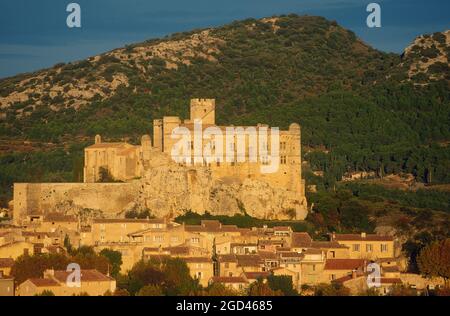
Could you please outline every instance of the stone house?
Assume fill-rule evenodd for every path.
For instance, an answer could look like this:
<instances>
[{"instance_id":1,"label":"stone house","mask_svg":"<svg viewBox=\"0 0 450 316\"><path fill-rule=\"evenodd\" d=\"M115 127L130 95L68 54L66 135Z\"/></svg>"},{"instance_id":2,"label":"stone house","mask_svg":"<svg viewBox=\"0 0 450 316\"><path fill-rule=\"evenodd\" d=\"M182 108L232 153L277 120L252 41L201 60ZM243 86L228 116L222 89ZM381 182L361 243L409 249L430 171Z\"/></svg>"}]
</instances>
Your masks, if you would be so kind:
<instances>
[{"instance_id":1,"label":"stone house","mask_svg":"<svg viewBox=\"0 0 450 316\"><path fill-rule=\"evenodd\" d=\"M57 296L67 296L78 295L82 293L86 293L91 296L99 296L103 295L108 291L114 292L116 288L116 281L112 278L103 274L96 270L81 270L80 287L72 287L67 284L67 280L71 272L64 271L46 270L44 273L43 278L33 278L25 281L19 285L17 294L20 296L33 296L41 293L44 291L51 291Z\"/></svg>"}]
</instances>

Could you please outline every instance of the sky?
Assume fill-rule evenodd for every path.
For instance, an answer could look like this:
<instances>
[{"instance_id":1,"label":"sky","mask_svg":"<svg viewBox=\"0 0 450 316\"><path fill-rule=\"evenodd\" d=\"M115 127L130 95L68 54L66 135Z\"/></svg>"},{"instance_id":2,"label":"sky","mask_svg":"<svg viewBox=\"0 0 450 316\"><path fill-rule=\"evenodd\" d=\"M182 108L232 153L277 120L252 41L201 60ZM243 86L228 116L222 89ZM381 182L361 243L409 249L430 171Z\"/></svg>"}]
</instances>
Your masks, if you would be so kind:
<instances>
[{"instance_id":1,"label":"sky","mask_svg":"<svg viewBox=\"0 0 450 316\"><path fill-rule=\"evenodd\" d=\"M222 25L237 20L248 18L258 18L275 15L292 13L324 16L355 32L360 38L374 47L383 51L400 53L418 35L450 29L450 1L446 0L264 0L37 0L0 0L0 78L53 66L58 63L79 60L129 44L177 32ZM370 2L377 2L381 7L381 28L368 28L366 24L367 13L366 8ZM67 17L66 6L72 2L78 3L81 8L81 28L68 28L66 22Z\"/></svg>"}]
</instances>

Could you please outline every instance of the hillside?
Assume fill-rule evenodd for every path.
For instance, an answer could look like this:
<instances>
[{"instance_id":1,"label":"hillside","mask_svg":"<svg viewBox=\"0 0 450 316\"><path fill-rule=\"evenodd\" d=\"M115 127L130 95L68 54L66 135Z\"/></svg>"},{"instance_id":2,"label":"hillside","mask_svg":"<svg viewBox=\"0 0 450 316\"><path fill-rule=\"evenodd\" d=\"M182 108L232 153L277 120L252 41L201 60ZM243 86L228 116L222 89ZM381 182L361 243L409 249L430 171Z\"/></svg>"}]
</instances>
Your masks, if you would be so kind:
<instances>
[{"instance_id":1,"label":"hillside","mask_svg":"<svg viewBox=\"0 0 450 316\"><path fill-rule=\"evenodd\" d=\"M82 148L98 132L108 139L137 140L140 135L152 132L152 119L166 115L186 116L190 97L216 97L218 122L222 124L253 124L264 122L285 129L293 120L302 124L302 143L311 151L305 151L307 182L329 187L347 171L374 170L378 175L406 172L411 173L421 182L450 183L450 148L446 145L450 139L450 110L448 82L448 31L418 38L402 55L388 54L374 49L334 22L320 17L290 15L238 21L222 27L181 33L132 45L81 61L56 65L52 68L0 80L0 133L3 145L9 141L21 150L0 155L0 179L4 205L11 193L10 188L12 181L78 181L82 167ZM43 150L16 145L18 141L36 141ZM312 170L325 170L324 178L311 176Z\"/></svg>"}]
</instances>

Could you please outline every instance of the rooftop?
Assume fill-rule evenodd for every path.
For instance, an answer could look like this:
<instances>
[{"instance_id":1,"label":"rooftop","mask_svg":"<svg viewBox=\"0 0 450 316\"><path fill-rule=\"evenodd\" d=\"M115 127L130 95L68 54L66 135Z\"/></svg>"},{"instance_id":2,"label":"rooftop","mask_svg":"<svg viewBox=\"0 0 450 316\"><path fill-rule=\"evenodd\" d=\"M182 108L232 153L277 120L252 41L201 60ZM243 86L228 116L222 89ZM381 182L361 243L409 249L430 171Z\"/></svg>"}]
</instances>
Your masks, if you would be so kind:
<instances>
[{"instance_id":1,"label":"rooftop","mask_svg":"<svg viewBox=\"0 0 450 316\"><path fill-rule=\"evenodd\" d=\"M218 276L212 278L213 283L214 282L223 283L248 283L248 282L245 278L241 277L216 277Z\"/></svg>"},{"instance_id":2,"label":"rooftop","mask_svg":"<svg viewBox=\"0 0 450 316\"><path fill-rule=\"evenodd\" d=\"M292 237L291 247L308 247L311 245L312 239L308 233L304 232L293 232L291 239Z\"/></svg>"},{"instance_id":3,"label":"rooftop","mask_svg":"<svg viewBox=\"0 0 450 316\"><path fill-rule=\"evenodd\" d=\"M45 214L44 221L55 222L77 222L77 220L76 216L72 215L67 215L59 213L50 213L46 215Z\"/></svg>"},{"instance_id":4,"label":"rooftop","mask_svg":"<svg viewBox=\"0 0 450 316\"><path fill-rule=\"evenodd\" d=\"M100 272L96 270L92 269L93 270L81 270L81 282L94 282L109 281L113 280L111 277L107 276ZM58 271L54 271L54 277L57 281L62 282L66 282L68 276L72 273L71 271L57 270Z\"/></svg>"},{"instance_id":5,"label":"rooftop","mask_svg":"<svg viewBox=\"0 0 450 316\"><path fill-rule=\"evenodd\" d=\"M53 287L60 286L60 284L56 281L52 279L42 278L32 278L27 280L29 281L35 285L37 287ZM64 281L65 283L65 280Z\"/></svg>"},{"instance_id":6,"label":"rooftop","mask_svg":"<svg viewBox=\"0 0 450 316\"><path fill-rule=\"evenodd\" d=\"M102 218L98 218L93 220L93 223L144 223L149 223L149 224L153 223L158 224L162 224L166 223L165 219L159 218L154 218L150 219L150 218L145 219L125 218L108 218L100 219Z\"/></svg>"},{"instance_id":7,"label":"rooftop","mask_svg":"<svg viewBox=\"0 0 450 316\"><path fill-rule=\"evenodd\" d=\"M243 275L248 279L253 280L261 278L266 278L272 274L269 272L244 272Z\"/></svg>"},{"instance_id":8,"label":"rooftop","mask_svg":"<svg viewBox=\"0 0 450 316\"><path fill-rule=\"evenodd\" d=\"M355 270L364 266L366 262L364 259L327 259L325 265L325 270Z\"/></svg>"},{"instance_id":9,"label":"rooftop","mask_svg":"<svg viewBox=\"0 0 450 316\"><path fill-rule=\"evenodd\" d=\"M391 236L385 236L373 234L368 234L362 233L360 234L333 234L332 237L332 241L384 241L393 241L394 238Z\"/></svg>"},{"instance_id":10,"label":"rooftop","mask_svg":"<svg viewBox=\"0 0 450 316\"><path fill-rule=\"evenodd\" d=\"M0 268L9 268L13 266L14 264L14 260L11 258L0 258Z\"/></svg>"}]
</instances>

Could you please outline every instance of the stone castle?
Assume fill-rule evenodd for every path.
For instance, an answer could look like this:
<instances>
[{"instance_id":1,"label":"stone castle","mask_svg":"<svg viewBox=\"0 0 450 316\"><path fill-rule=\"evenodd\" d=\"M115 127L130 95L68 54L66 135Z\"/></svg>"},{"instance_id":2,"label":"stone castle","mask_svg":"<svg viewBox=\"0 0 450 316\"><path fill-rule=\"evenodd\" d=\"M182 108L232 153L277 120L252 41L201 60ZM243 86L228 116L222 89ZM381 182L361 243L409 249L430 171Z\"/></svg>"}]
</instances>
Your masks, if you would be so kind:
<instances>
[{"instance_id":1,"label":"stone castle","mask_svg":"<svg viewBox=\"0 0 450 316\"><path fill-rule=\"evenodd\" d=\"M268 163L262 156L256 162L249 159L241 159L209 161L198 160L192 152L191 163L173 161L171 151L177 140L172 137L175 129L182 127L190 131L194 131L194 123L201 119L203 131L213 126L225 132L226 126L217 126L215 122L215 99L192 99L190 105L190 118L185 120L172 116L167 116L153 121L153 143L149 135L142 136L140 145L134 145L124 142L103 142L100 135L95 136L95 143L85 149L84 170L84 183L15 183L14 188L14 219L18 221L34 214L42 214L56 211L68 214L92 213L102 217L123 217L128 210L149 210L154 216L172 218L189 210L199 213L209 212L216 215L247 214L258 218L275 219L304 219L307 214L307 204L305 196L305 183L302 178L301 163L301 136L300 125L292 123L287 131L279 131L279 163L276 172L266 173L261 172L261 166ZM246 158L252 149L248 134L244 142ZM259 146L271 147L271 137L266 143L258 142ZM265 124L258 124L254 129L267 128ZM232 148L234 152L239 144L233 142ZM106 173L110 182L104 183ZM210 145L215 147L214 138ZM192 141L190 145L194 150L194 145ZM230 144L223 143L224 148Z\"/></svg>"}]
</instances>

